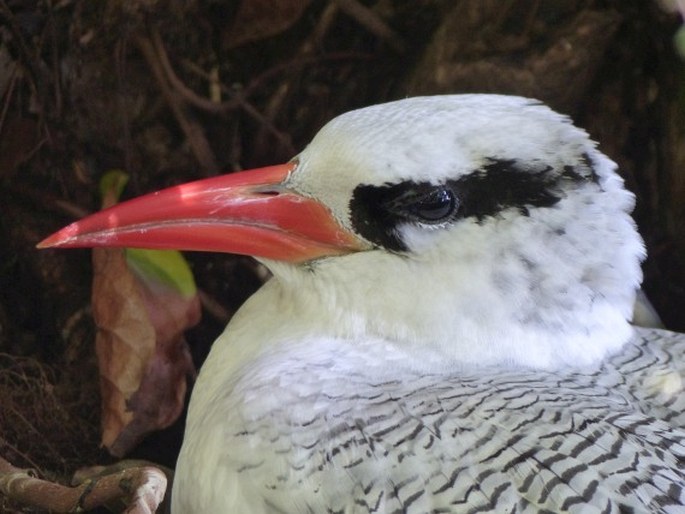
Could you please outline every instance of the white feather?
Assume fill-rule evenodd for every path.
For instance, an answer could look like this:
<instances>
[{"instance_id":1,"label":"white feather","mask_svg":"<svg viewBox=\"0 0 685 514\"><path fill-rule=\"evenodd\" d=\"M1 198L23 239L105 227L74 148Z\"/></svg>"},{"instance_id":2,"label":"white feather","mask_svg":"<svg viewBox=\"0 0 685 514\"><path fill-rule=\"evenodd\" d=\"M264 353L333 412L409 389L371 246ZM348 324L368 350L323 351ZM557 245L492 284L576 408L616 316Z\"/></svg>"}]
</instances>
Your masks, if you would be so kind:
<instances>
[{"instance_id":1,"label":"white feather","mask_svg":"<svg viewBox=\"0 0 685 514\"><path fill-rule=\"evenodd\" d=\"M408 223L398 228L408 252L394 253L378 248L298 266L265 260L275 277L244 305L215 344L194 388L173 494L174 513L234 512L247 513L286 512L405 512L460 512L468 506L503 511L617 512L625 506L646 512L660 505L655 498L684 477L679 463L684 456L685 400L672 400L681 390L685 345L682 336L642 329L638 338L629 324L645 251L630 215L634 200L610 161L580 129L546 107L526 99L489 94L414 98L351 112L330 121L299 156L286 186L326 204L344 226L354 229L349 204L356 186L395 183L408 179L439 184L481 170L492 158L528 163L531 168L559 174L567 167L592 167L597 179L563 188L559 203L547 208L506 209L493 218L461 220L431 229ZM627 479L635 480L635 492L620 492Z\"/></svg>"}]
</instances>

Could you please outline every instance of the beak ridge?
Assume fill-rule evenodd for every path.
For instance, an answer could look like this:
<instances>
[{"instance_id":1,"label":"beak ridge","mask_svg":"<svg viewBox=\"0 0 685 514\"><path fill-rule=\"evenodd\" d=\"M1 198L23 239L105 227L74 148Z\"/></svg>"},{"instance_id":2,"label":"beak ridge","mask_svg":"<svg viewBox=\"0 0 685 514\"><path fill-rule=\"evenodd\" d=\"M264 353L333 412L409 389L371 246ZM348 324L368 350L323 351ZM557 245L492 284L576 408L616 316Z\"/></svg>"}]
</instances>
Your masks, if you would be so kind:
<instances>
[{"instance_id":1,"label":"beak ridge","mask_svg":"<svg viewBox=\"0 0 685 514\"><path fill-rule=\"evenodd\" d=\"M179 185L133 199L89 216L66 227L38 243L37 248L124 247L209 251L244 254L271 259L299 262L362 250L366 246L354 233L343 227L324 204L288 189L284 183L297 164L291 163L229 174Z\"/></svg>"}]
</instances>

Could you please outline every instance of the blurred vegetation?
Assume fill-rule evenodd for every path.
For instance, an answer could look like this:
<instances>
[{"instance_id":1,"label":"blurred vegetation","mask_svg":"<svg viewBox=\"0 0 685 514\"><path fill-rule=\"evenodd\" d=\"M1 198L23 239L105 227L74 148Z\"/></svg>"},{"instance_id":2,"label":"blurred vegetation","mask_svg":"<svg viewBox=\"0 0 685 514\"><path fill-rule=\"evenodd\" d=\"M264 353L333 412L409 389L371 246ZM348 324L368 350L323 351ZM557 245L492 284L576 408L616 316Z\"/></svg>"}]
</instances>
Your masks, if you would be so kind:
<instances>
[{"instance_id":1,"label":"blurred vegetation","mask_svg":"<svg viewBox=\"0 0 685 514\"><path fill-rule=\"evenodd\" d=\"M93 348L94 329L90 316L90 256L88 251L36 251L33 246L50 232L99 207L98 181L107 170L124 169L131 177L126 196L225 171L282 162L293 156L329 118L353 108L416 94L494 92L534 96L575 118L619 165L628 185L639 196L635 216L651 254L645 265L645 291L670 329L685 330L685 121L685 72L673 40L682 24L676 3L641 0L199 0L0 0L0 449L0 454L17 464L66 475L79 466L106 460L97 447L99 400ZM204 321L188 335L198 365L233 311L264 281L265 271L246 257L193 254L188 255L205 306ZM152 437L139 448L137 456L173 465L181 435L182 419L176 427Z\"/></svg>"}]
</instances>

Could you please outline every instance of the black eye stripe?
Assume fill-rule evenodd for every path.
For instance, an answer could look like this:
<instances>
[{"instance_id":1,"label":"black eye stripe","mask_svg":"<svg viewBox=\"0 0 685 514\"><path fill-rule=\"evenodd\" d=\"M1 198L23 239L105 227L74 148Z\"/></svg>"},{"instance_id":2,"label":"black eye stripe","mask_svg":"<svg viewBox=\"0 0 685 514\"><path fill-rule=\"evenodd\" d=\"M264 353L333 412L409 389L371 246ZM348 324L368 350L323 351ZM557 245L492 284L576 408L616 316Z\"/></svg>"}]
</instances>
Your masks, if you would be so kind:
<instances>
[{"instance_id":1,"label":"black eye stripe","mask_svg":"<svg viewBox=\"0 0 685 514\"><path fill-rule=\"evenodd\" d=\"M533 170L527 168L513 160L503 160L489 159L487 164L480 169L449 183L454 190L458 191L463 203L460 215L464 217L474 217L480 221L489 216L496 216L502 211L512 207L517 209L526 216L531 207L550 207L558 202L563 196L559 184L563 176L553 171L551 167L537 167Z\"/></svg>"},{"instance_id":2,"label":"black eye stripe","mask_svg":"<svg viewBox=\"0 0 685 514\"><path fill-rule=\"evenodd\" d=\"M533 166L512 160L488 159L483 167L459 178L442 184L406 181L401 183L376 186L362 184L356 187L349 205L352 225L359 234L369 241L390 251L402 252L408 250L398 231L399 226L412 222L437 224L471 218L481 221L510 208L518 209L523 215L527 215L530 209L551 207L563 197L563 189L597 181L590 159L582 159L578 168L565 167L560 172L535 162ZM442 191L451 191L455 203L444 211L440 202L431 203L431 195L440 195ZM446 215L451 207L452 212Z\"/></svg>"}]
</instances>

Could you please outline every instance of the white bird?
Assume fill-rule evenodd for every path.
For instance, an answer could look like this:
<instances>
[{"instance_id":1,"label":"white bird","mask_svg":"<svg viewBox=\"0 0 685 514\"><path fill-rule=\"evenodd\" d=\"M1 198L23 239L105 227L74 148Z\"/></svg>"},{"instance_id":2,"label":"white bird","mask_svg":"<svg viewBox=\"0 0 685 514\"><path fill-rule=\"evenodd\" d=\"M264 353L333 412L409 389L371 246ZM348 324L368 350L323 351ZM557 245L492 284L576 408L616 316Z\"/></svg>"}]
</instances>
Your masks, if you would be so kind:
<instances>
[{"instance_id":1,"label":"white bird","mask_svg":"<svg viewBox=\"0 0 685 514\"><path fill-rule=\"evenodd\" d=\"M227 251L255 255L273 272L273 278L248 300L215 343L194 387L172 495L173 513L369 513L580 512L584 513L685 512L685 335L630 326L629 318L641 279L642 241L630 216L634 201L612 163L580 129L536 100L496 95L458 95L412 98L349 112L327 123L306 149L287 164L199 181L134 200L80 221L45 240L41 246L138 246Z\"/></svg>"}]
</instances>

